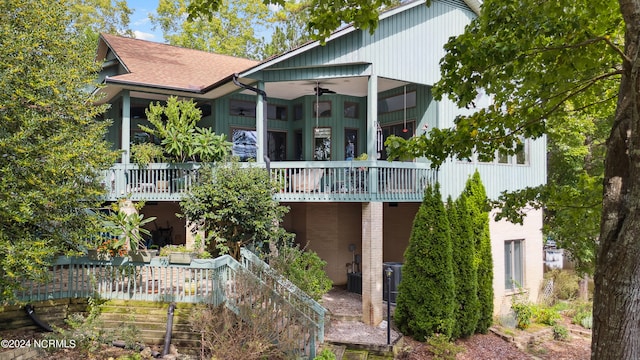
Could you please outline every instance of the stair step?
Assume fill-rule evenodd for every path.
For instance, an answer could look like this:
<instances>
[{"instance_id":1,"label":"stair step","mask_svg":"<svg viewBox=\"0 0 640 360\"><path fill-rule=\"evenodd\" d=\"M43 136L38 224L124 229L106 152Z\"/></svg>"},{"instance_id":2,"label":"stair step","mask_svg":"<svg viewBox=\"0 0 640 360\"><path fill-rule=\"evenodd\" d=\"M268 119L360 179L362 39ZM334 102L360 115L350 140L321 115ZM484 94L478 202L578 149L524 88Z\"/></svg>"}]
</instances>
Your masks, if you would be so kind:
<instances>
[{"instance_id":1,"label":"stair step","mask_svg":"<svg viewBox=\"0 0 640 360\"><path fill-rule=\"evenodd\" d=\"M347 349L344 354L343 358L341 359L346 360L367 360L369 355L368 351L364 350L351 350Z\"/></svg>"},{"instance_id":2,"label":"stair step","mask_svg":"<svg viewBox=\"0 0 640 360\"><path fill-rule=\"evenodd\" d=\"M323 350L328 349L336 356L336 360L342 360L345 352L346 350L346 346L342 345L338 345L326 343L324 343L319 347L318 354Z\"/></svg>"}]
</instances>

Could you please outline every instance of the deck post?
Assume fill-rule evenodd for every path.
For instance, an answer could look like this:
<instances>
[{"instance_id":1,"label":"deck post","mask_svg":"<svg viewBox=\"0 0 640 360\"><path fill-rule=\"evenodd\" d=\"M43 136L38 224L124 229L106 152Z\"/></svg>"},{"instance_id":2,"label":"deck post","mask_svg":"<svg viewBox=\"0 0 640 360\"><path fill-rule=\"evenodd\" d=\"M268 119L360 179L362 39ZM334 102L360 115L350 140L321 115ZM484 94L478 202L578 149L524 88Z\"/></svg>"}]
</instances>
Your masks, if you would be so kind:
<instances>
[{"instance_id":1,"label":"deck post","mask_svg":"<svg viewBox=\"0 0 640 360\"><path fill-rule=\"evenodd\" d=\"M376 326L382 321L383 317L383 218L383 202L369 202L362 204L362 305L363 317L362 321L366 324Z\"/></svg>"}]
</instances>

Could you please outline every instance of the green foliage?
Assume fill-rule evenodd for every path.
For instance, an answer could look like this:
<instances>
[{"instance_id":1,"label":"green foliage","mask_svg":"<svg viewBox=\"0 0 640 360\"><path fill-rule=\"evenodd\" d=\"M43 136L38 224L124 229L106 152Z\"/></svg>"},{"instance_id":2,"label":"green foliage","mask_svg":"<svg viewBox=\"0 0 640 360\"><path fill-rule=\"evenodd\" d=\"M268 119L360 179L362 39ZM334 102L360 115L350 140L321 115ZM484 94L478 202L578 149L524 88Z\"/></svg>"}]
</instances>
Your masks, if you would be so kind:
<instances>
[{"instance_id":1,"label":"green foliage","mask_svg":"<svg viewBox=\"0 0 640 360\"><path fill-rule=\"evenodd\" d=\"M109 121L95 120L105 107L91 105L97 101L87 90L95 87L96 73L101 67L93 61L95 54L95 43L71 29L72 20L64 3L36 0L11 0L0 3L0 72L0 221L0 299L11 299L15 288L19 287L18 277L44 281L48 263L58 254L78 251L85 246L87 239L98 233L99 224L95 215L78 209L82 207L98 207L104 192L102 170L108 169L118 156L104 140Z\"/></svg>"},{"instance_id":2,"label":"green foliage","mask_svg":"<svg viewBox=\"0 0 640 360\"><path fill-rule=\"evenodd\" d=\"M454 127L447 129L432 129L429 133L407 140L392 136L386 141L391 158L427 156L436 168L449 157L466 158L476 152L480 159L492 160L497 152L512 154L518 151L525 138L538 138L546 133L548 142L548 185L503 194L496 204L502 208L500 216L517 223L522 222L524 205L545 209L545 234L554 238L560 247L569 250L578 272L592 274L602 209L602 202L605 149L613 124L622 70L621 64L624 60L624 23L617 0L605 0L594 4L590 1L556 2L492 0L483 2L482 12L466 29L464 34L451 38L445 46L446 54L441 63L442 79L433 87L436 99L447 97L461 107L486 106L473 114L456 118ZM481 95L494 101L489 107L477 102Z\"/></svg>"},{"instance_id":3,"label":"green foliage","mask_svg":"<svg viewBox=\"0 0 640 360\"><path fill-rule=\"evenodd\" d=\"M231 143L227 142L225 134L217 135L208 128L201 128L196 125L201 118L201 111L196 107L196 103L192 100L180 100L176 97L170 97L164 106L159 103L151 104L145 112L148 120L154 127L140 126L142 130L159 138L164 151L173 160L180 163L189 161L215 162L224 160L230 155Z\"/></svg>"},{"instance_id":4,"label":"green foliage","mask_svg":"<svg viewBox=\"0 0 640 360\"><path fill-rule=\"evenodd\" d=\"M325 348L313 359L316 360L336 360L336 355L330 350Z\"/></svg>"},{"instance_id":5,"label":"green foliage","mask_svg":"<svg viewBox=\"0 0 640 360\"><path fill-rule=\"evenodd\" d=\"M394 320L399 329L406 334L410 334L420 340L425 339L435 333L440 333L449 338L453 332L455 302L451 239L449 224L438 186L434 187L430 186L425 189L425 195L422 203L415 217L408 247L404 255L403 278L400 283Z\"/></svg>"},{"instance_id":6,"label":"green foliage","mask_svg":"<svg viewBox=\"0 0 640 360\"><path fill-rule=\"evenodd\" d=\"M567 327L563 325L558 324L553 326L553 337L555 340L564 341L568 341L570 338L569 331Z\"/></svg>"},{"instance_id":7,"label":"green foliage","mask_svg":"<svg viewBox=\"0 0 640 360\"><path fill-rule=\"evenodd\" d=\"M66 0L66 4L73 20L72 24L78 34L96 34L95 40L97 40L97 34L102 33L116 34L124 36L134 37L133 31L129 28L130 16L133 12L127 5L126 1L82 0Z\"/></svg>"},{"instance_id":8,"label":"green foliage","mask_svg":"<svg viewBox=\"0 0 640 360\"><path fill-rule=\"evenodd\" d=\"M316 301L318 300L331 289L333 282L327 275L324 269L326 265L326 261L322 260L316 253L307 249L301 249L298 244L294 246L283 246L279 248L276 255L270 254L269 259L269 265L280 274L286 278Z\"/></svg>"},{"instance_id":9,"label":"green foliage","mask_svg":"<svg viewBox=\"0 0 640 360\"><path fill-rule=\"evenodd\" d=\"M534 314L533 305L527 301L518 297L517 295L512 298L512 303L511 307L514 312L516 319L516 328L523 330L527 329L530 325Z\"/></svg>"},{"instance_id":10,"label":"green foliage","mask_svg":"<svg viewBox=\"0 0 640 360\"><path fill-rule=\"evenodd\" d=\"M201 168L199 181L192 190L180 203L181 209L188 222L194 229L204 231L205 239L211 243L208 250L215 254L230 254L237 259L241 247L245 246L257 252L261 251L270 243L274 245L288 244L293 236L282 228L280 224L288 208L279 204L272 196L276 189L265 169L252 166L243 167L235 161L215 166L205 166Z\"/></svg>"},{"instance_id":11,"label":"green foliage","mask_svg":"<svg viewBox=\"0 0 640 360\"><path fill-rule=\"evenodd\" d=\"M493 264L491 248L491 241L489 231L489 207L484 186L480 178L479 172L476 170L473 176L468 180L463 193L467 200L466 205L468 211L471 219L476 252L475 263L477 264L478 294L478 300L480 308L480 313L475 332L486 333L493 320Z\"/></svg>"},{"instance_id":12,"label":"green foliage","mask_svg":"<svg viewBox=\"0 0 640 360\"><path fill-rule=\"evenodd\" d=\"M558 313L556 309L547 307L538 307L538 306L534 308L534 312L533 316L536 323L552 326L556 325L558 321L563 317Z\"/></svg>"},{"instance_id":13,"label":"green foliage","mask_svg":"<svg viewBox=\"0 0 640 360\"><path fill-rule=\"evenodd\" d=\"M66 328L54 328L54 332L46 335L47 339L65 340L74 339L76 343L76 347L84 351L94 352L99 349L101 344L109 342L114 339L112 334L104 330L103 321L99 318L100 312L100 306L104 301L99 298L93 297L88 298L87 316L80 313L72 313L65 320Z\"/></svg>"},{"instance_id":14,"label":"green foliage","mask_svg":"<svg viewBox=\"0 0 640 360\"><path fill-rule=\"evenodd\" d=\"M394 0L377 0L371 1L353 0L349 0L338 2L334 0L314 0L312 1L303 2L304 7L312 9L309 14L307 31L313 39L323 41L334 31L341 27L346 23L353 24L356 28L367 29L372 33L377 28L379 12L381 8L391 6L398 2ZM221 0L191 0L186 8L190 20L195 22L200 18L206 18L210 20L227 6L227 3ZM266 5L277 5L284 7L287 2L283 0L263 0L262 3Z\"/></svg>"},{"instance_id":15,"label":"green foliage","mask_svg":"<svg viewBox=\"0 0 640 360\"><path fill-rule=\"evenodd\" d=\"M230 0L220 1L220 6L204 16L194 17L188 22L184 15L187 11L187 6L191 8L196 5L197 1L171 0L160 0L155 15L150 15L151 20L163 33L164 39L172 45L216 53L240 57L256 59L264 58L262 51L264 40L260 35L269 32L275 15L265 4L259 1L237 0Z\"/></svg>"},{"instance_id":16,"label":"green foliage","mask_svg":"<svg viewBox=\"0 0 640 360\"><path fill-rule=\"evenodd\" d=\"M567 314L572 318L572 323L577 324L589 329L593 326L593 319L592 304L588 302L584 302L580 303L576 303L575 307Z\"/></svg>"},{"instance_id":17,"label":"green foliage","mask_svg":"<svg viewBox=\"0 0 640 360\"><path fill-rule=\"evenodd\" d=\"M146 243L142 235L151 236L150 231L143 227L147 224L156 220L156 217L151 217L145 218L143 214L139 214L138 210L144 206L144 202L139 202L135 204L127 199L122 199L111 204L111 211L107 215L103 215L104 225L103 231L110 234L118 239L113 250L116 250L128 243L130 249L146 248Z\"/></svg>"},{"instance_id":18,"label":"green foliage","mask_svg":"<svg viewBox=\"0 0 640 360\"><path fill-rule=\"evenodd\" d=\"M143 143L139 144L132 144L130 149L131 153L131 161L143 167L150 163L163 162L164 158L164 152L162 147L152 143Z\"/></svg>"},{"instance_id":19,"label":"green foliage","mask_svg":"<svg viewBox=\"0 0 640 360\"><path fill-rule=\"evenodd\" d=\"M433 359L451 360L455 360L457 354L464 351L464 347L457 345L453 342L449 340L448 336L441 334L437 333L432 335L427 338L427 342L429 351L433 354Z\"/></svg>"},{"instance_id":20,"label":"green foliage","mask_svg":"<svg viewBox=\"0 0 640 360\"><path fill-rule=\"evenodd\" d=\"M470 215L466 205L467 201L466 197L463 193L454 203L449 197L447 204L447 211L451 229L452 248L456 249L453 253L453 271L455 282L455 295L456 299L455 316L455 323L453 331L453 338L467 337L475 332L476 327L479 316L479 311L477 273L477 269L475 261L475 246Z\"/></svg>"},{"instance_id":21,"label":"green foliage","mask_svg":"<svg viewBox=\"0 0 640 360\"><path fill-rule=\"evenodd\" d=\"M573 300L577 298L579 287L579 283L580 279L575 272L568 270L563 270L555 269L546 273L545 274L545 278L553 281L552 304L560 300Z\"/></svg>"}]
</instances>

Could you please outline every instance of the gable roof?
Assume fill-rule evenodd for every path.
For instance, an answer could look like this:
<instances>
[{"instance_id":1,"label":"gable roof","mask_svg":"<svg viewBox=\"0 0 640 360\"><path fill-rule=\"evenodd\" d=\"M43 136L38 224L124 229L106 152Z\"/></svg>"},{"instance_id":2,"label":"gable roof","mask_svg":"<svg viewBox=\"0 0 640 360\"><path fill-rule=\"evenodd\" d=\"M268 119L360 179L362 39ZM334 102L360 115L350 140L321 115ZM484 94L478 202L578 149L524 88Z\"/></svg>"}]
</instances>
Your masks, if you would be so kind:
<instances>
[{"instance_id":1,"label":"gable roof","mask_svg":"<svg viewBox=\"0 0 640 360\"><path fill-rule=\"evenodd\" d=\"M159 88L193 92L198 92L228 78L232 74L256 65L257 61L225 55L190 49L159 43L107 34L101 34L98 49L98 58L104 59L110 49L124 69L125 73L107 77L105 83L128 85L140 85Z\"/></svg>"},{"instance_id":2,"label":"gable roof","mask_svg":"<svg viewBox=\"0 0 640 360\"><path fill-rule=\"evenodd\" d=\"M317 41L310 41L290 50L284 52L271 57L239 73L239 78L249 77L260 70L268 68L273 65L319 46L323 46L321 42ZM420 5L425 6L426 0L411 0L393 8L387 10L380 13L379 20L380 21L398 14ZM439 0L446 3L450 3L455 6L464 7L465 4L477 17L480 13L480 9L482 4L482 0ZM352 23L334 31L325 41L327 43L337 38L341 37L358 30Z\"/></svg>"}]
</instances>

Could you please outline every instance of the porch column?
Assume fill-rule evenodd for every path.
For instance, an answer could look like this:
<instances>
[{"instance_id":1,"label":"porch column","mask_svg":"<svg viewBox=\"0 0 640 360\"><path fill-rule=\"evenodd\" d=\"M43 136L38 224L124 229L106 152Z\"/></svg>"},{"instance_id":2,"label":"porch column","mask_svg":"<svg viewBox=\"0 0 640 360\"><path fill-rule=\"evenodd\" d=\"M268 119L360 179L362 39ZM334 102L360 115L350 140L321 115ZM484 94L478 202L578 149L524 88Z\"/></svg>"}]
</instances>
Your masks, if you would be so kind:
<instances>
[{"instance_id":1,"label":"porch column","mask_svg":"<svg viewBox=\"0 0 640 360\"><path fill-rule=\"evenodd\" d=\"M368 156L368 160L372 161L377 159L377 128L378 124L377 117L377 105L378 101L377 97L378 89L378 80L377 75L371 74L368 81L367 106L367 146L366 151Z\"/></svg>"},{"instance_id":2,"label":"porch column","mask_svg":"<svg viewBox=\"0 0 640 360\"><path fill-rule=\"evenodd\" d=\"M264 163L265 161L264 157L268 154L266 150L267 142L267 125L266 121L267 111L267 103L265 99L260 94L256 94L256 134L257 138L256 140L257 144L256 163ZM265 86L263 81L259 81L257 85L257 89L264 91Z\"/></svg>"},{"instance_id":3,"label":"porch column","mask_svg":"<svg viewBox=\"0 0 640 360\"><path fill-rule=\"evenodd\" d=\"M376 326L382 321L383 317L383 206L383 202L371 202L362 204L362 305L363 317L362 321L366 324Z\"/></svg>"},{"instance_id":4,"label":"porch column","mask_svg":"<svg viewBox=\"0 0 640 360\"><path fill-rule=\"evenodd\" d=\"M122 160L122 164L130 164L130 130L131 126L130 117L130 94L128 90L124 90L122 94L122 124L121 136Z\"/></svg>"},{"instance_id":5,"label":"porch column","mask_svg":"<svg viewBox=\"0 0 640 360\"><path fill-rule=\"evenodd\" d=\"M378 171L376 163L378 156L377 150L378 132L378 123L377 119L378 107L378 78L376 74L372 73L369 78L368 83L367 106L367 151L368 159L371 163L368 176L368 186L372 194L378 193Z\"/></svg>"}]
</instances>

